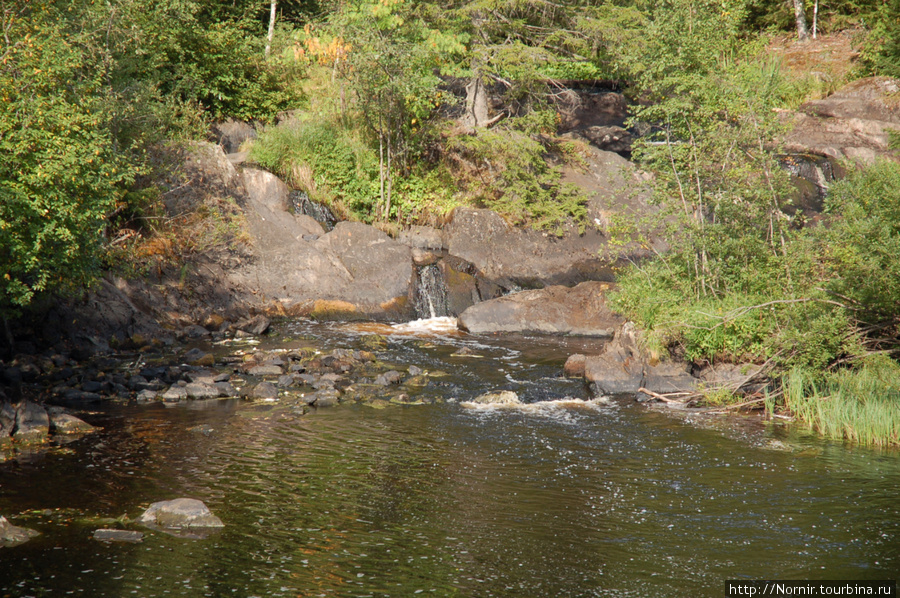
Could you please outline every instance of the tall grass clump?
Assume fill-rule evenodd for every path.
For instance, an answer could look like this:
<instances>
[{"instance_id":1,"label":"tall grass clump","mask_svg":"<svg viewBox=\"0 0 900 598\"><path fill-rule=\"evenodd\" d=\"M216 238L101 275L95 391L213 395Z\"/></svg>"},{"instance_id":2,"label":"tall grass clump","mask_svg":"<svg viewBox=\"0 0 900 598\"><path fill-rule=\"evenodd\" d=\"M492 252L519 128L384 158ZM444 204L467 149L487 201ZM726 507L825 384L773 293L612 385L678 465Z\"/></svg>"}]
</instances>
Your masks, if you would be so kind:
<instances>
[{"instance_id":1,"label":"tall grass clump","mask_svg":"<svg viewBox=\"0 0 900 598\"><path fill-rule=\"evenodd\" d=\"M797 418L822 435L831 438L845 440L862 445L879 447L900 445L900 365L885 356L875 356L867 359L865 364L854 370L844 370L816 378L808 371L797 368L787 373L784 379L784 395L785 405Z\"/></svg>"},{"instance_id":2,"label":"tall grass clump","mask_svg":"<svg viewBox=\"0 0 900 598\"><path fill-rule=\"evenodd\" d=\"M353 214L365 221L378 197L378 159L372 150L364 143L355 138L344 128L326 121L304 121L296 119L284 124L266 129L255 142L249 155L252 160L280 175L293 187L304 191L314 200L327 204L340 213Z\"/></svg>"}]
</instances>

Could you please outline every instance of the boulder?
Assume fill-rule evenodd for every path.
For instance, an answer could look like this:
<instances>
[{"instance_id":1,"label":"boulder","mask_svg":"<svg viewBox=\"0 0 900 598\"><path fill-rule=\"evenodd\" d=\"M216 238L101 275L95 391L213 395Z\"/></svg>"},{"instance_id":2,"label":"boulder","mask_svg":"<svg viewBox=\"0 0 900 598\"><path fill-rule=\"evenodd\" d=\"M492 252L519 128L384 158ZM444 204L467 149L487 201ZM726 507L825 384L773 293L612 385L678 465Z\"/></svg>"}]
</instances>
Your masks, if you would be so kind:
<instances>
[{"instance_id":1,"label":"boulder","mask_svg":"<svg viewBox=\"0 0 900 598\"><path fill-rule=\"evenodd\" d=\"M611 337L625 320L607 306L605 295L611 287L610 283L598 282L584 282L573 288L553 286L538 290L524 291L473 305L459 315L459 328L472 333L517 332L529 332L606 337Z\"/></svg>"},{"instance_id":2,"label":"boulder","mask_svg":"<svg viewBox=\"0 0 900 598\"><path fill-rule=\"evenodd\" d=\"M15 438L17 441L34 442L40 442L46 439L49 434L50 425L50 421L48 413L42 406L30 401L22 401L18 406L16 410L16 425Z\"/></svg>"},{"instance_id":3,"label":"boulder","mask_svg":"<svg viewBox=\"0 0 900 598\"><path fill-rule=\"evenodd\" d=\"M644 360L639 345L639 341L636 329L632 323L626 322L616 333L613 340L609 342L600 355L588 356L585 363L585 380L590 383L592 389L596 394L607 395L630 393L636 393L643 383L643 372Z\"/></svg>"},{"instance_id":4,"label":"boulder","mask_svg":"<svg viewBox=\"0 0 900 598\"><path fill-rule=\"evenodd\" d=\"M652 361L645 363L642 387L652 392L662 394L680 392L692 392L696 390L698 381L687 370L686 364L672 361L656 362Z\"/></svg>"},{"instance_id":5,"label":"boulder","mask_svg":"<svg viewBox=\"0 0 900 598\"><path fill-rule=\"evenodd\" d=\"M51 429L58 434L81 434L94 432L97 428L70 414L57 407L51 407L48 411Z\"/></svg>"},{"instance_id":6,"label":"boulder","mask_svg":"<svg viewBox=\"0 0 900 598\"><path fill-rule=\"evenodd\" d=\"M248 193L245 213L253 257L226 272L226 276L237 286L254 289L263 302L278 302L287 313L320 317L399 317L411 315L408 298L412 275L411 249L371 226L362 223L340 222L328 234L312 217L290 213L288 189L271 173L247 169L244 176Z\"/></svg>"},{"instance_id":7,"label":"boulder","mask_svg":"<svg viewBox=\"0 0 900 598\"><path fill-rule=\"evenodd\" d=\"M206 505L199 500L187 498L179 498L172 500L152 503L146 511L137 519L137 523L151 527L167 529L202 528L220 528L225 526L219 518L212 514Z\"/></svg>"},{"instance_id":8,"label":"boulder","mask_svg":"<svg viewBox=\"0 0 900 598\"><path fill-rule=\"evenodd\" d=\"M545 232L509 226L499 214L490 210L466 208L457 208L453 213L451 222L444 228L449 255L473 265L478 277L507 289L519 287L538 288L549 285L572 285L588 280L614 280L611 262L603 257L608 253L607 241L597 229L589 229L582 235L572 228L561 239Z\"/></svg>"},{"instance_id":9,"label":"boulder","mask_svg":"<svg viewBox=\"0 0 900 598\"><path fill-rule=\"evenodd\" d=\"M896 153L889 148L891 130L900 131L900 104L895 99L900 90L900 80L886 77L870 77L854 81L826 98L805 103L795 112L785 112L782 117L793 127L783 140L786 151L793 153L809 153L836 159L846 159L859 163L870 163L879 157L896 159Z\"/></svg>"},{"instance_id":10,"label":"boulder","mask_svg":"<svg viewBox=\"0 0 900 598\"><path fill-rule=\"evenodd\" d=\"M211 128L211 136L215 142L223 148L224 153L229 154L237 153L244 142L257 138L257 133L253 126L245 122L231 119L222 122L214 123Z\"/></svg>"},{"instance_id":11,"label":"boulder","mask_svg":"<svg viewBox=\"0 0 900 598\"><path fill-rule=\"evenodd\" d=\"M188 384L184 389L188 398L195 399L205 399L218 398L220 395L220 391L215 385L199 382L193 382Z\"/></svg>"},{"instance_id":12,"label":"boulder","mask_svg":"<svg viewBox=\"0 0 900 598\"><path fill-rule=\"evenodd\" d=\"M250 393L250 398L269 400L278 398L278 388L273 384L269 382L262 382L253 388Z\"/></svg>"},{"instance_id":13,"label":"boulder","mask_svg":"<svg viewBox=\"0 0 900 598\"><path fill-rule=\"evenodd\" d=\"M12 525L5 517L0 516L0 547L12 547L26 542L36 536L41 534L37 531Z\"/></svg>"},{"instance_id":14,"label":"boulder","mask_svg":"<svg viewBox=\"0 0 900 598\"><path fill-rule=\"evenodd\" d=\"M16 417L16 409L8 402L0 402L0 440L11 436L15 427Z\"/></svg>"},{"instance_id":15,"label":"boulder","mask_svg":"<svg viewBox=\"0 0 900 598\"><path fill-rule=\"evenodd\" d=\"M250 335L259 336L265 333L271 327L271 321L266 317L262 315L258 315L253 317L242 320L235 324L235 329L245 332Z\"/></svg>"},{"instance_id":16,"label":"boulder","mask_svg":"<svg viewBox=\"0 0 900 598\"><path fill-rule=\"evenodd\" d=\"M577 378L583 378L585 375L587 356L582 354L573 354L568 357L564 365L564 373L566 377Z\"/></svg>"}]
</instances>

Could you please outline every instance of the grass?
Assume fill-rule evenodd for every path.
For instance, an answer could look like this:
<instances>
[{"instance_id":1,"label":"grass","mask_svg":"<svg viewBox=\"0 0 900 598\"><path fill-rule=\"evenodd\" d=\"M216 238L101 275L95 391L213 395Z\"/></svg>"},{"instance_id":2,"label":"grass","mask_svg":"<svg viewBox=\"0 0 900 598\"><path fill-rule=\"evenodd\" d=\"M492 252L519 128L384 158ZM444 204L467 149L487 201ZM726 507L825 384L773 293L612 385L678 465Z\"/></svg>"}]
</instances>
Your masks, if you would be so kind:
<instances>
[{"instance_id":1,"label":"grass","mask_svg":"<svg viewBox=\"0 0 900 598\"><path fill-rule=\"evenodd\" d=\"M885 357L871 359L859 369L826 374L823 379L813 379L809 372L799 369L791 370L784 378L785 405L800 420L824 436L835 439L841 439L865 446L885 447L890 446L900 446L900 365Z\"/></svg>"}]
</instances>

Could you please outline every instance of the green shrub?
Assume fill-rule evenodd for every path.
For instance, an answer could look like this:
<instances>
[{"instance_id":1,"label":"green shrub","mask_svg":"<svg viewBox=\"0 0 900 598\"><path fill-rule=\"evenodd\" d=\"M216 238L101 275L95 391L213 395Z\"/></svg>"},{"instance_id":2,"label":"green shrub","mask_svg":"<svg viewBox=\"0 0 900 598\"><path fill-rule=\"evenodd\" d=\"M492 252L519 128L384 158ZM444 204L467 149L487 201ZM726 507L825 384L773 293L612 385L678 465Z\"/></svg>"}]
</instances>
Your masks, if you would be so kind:
<instances>
[{"instance_id":1,"label":"green shrub","mask_svg":"<svg viewBox=\"0 0 900 598\"><path fill-rule=\"evenodd\" d=\"M99 99L107 71L99 58L91 51L90 40L66 30L63 22L52 18L31 18L28 12L22 19L14 19L5 33L12 40L0 65L0 315L28 305L36 293L70 288L90 280L100 267L98 261L106 227L106 215L111 213L138 171L118 149L111 129L110 116L102 111Z\"/></svg>"},{"instance_id":2,"label":"green shrub","mask_svg":"<svg viewBox=\"0 0 900 598\"><path fill-rule=\"evenodd\" d=\"M528 224L538 229L544 229L559 233L567 222L575 221L583 229L585 222L587 197L573 186L562 183L560 170L548 163L546 147L525 133L515 130L497 128L478 130L475 135L454 138L452 149L459 152L477 169L477 176L469 179L469 191L486 207L496 211L513 224Z\"/></svg>"}]
</instances>

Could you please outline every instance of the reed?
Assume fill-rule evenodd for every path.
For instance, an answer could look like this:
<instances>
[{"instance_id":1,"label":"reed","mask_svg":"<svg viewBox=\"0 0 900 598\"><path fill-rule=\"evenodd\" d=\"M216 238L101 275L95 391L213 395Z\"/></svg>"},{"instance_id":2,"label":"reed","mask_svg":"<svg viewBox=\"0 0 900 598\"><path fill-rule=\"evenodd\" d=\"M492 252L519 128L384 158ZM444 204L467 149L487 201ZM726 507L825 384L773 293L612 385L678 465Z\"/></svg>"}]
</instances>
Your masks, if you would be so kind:
<instances>
[{"instance_id":1,"label":"reed","mask_svg":"<svg viewBox=\"0 0 900 598\"><path fill-rule=\"evenodd\" d=\"M798 368L790 371L783 380L785 405L799 419L824 436L836 439L843 439L860 445L881 447L900 445L900 366L891 360L878 358L870 361L858 369L842 371L828 374L823 378L813 378L810 372Z\"/></svg>"}]
</instances>

